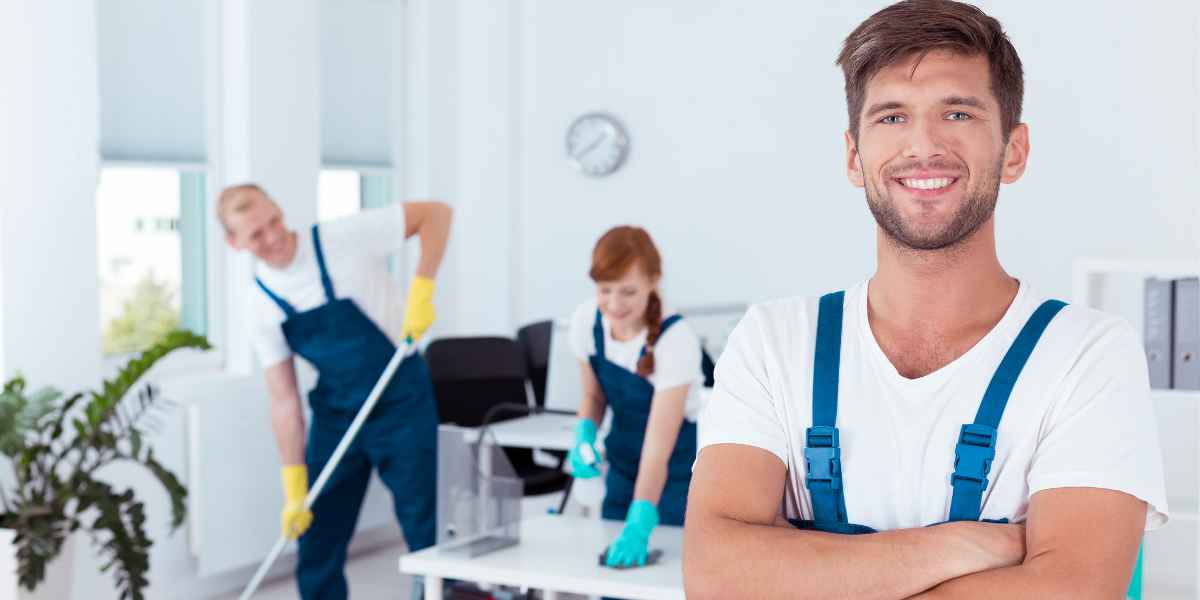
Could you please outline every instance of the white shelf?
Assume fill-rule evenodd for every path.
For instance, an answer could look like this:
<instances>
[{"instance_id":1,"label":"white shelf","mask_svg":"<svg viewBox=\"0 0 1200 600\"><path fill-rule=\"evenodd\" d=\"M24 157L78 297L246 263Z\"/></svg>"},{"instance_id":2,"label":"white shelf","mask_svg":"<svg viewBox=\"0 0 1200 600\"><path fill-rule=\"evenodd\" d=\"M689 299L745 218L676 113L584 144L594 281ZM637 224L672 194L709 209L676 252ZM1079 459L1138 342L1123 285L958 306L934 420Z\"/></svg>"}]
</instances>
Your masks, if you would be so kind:
<instances>
[{"instance_id":1,"label":"white shelf","mask_svg":"<svg viewBox=\"0 0 1200 600\"><path fill-rule=\"evenodd\" d=\"M1145 586L1143 597L1150 599L1196 598L1198 591L1197 568L1200 563L1200 391L1157 389L1152 394L1163 454L1163 466L1166 477L1170 519L1165 527L1147 534L1145 540L1144 582Z\"/></svg>"},{"instance_id":2,"label":"white shelf","mask_svg":"<svg viewBox=\"0 0 1200 600\"><path fill-rule=\"evenodd\" d=\"M1084 258L1075 261L1075 269L1093 273L1143 273L1165 277L1175 277L1194 276L1200 272L1200 259L1156 259L1150 260L1128 259Z\"/></svg>"},{"instance_id":3,"label":"white shelf","mask_svg":"<svg viewBox=\"0 0 1200 600\"><path fill-rule=\"evenodd\" d=\"M1118 274L1142 274L1164 278L1194 277L1200 274L1200 259L1176 259L1142 260L1093 258L1081 258L1074 262L1073 269L1077 282L1080 275Z\"/></svg>"},{"instance_id":4,"label":"white shelf","mask_svg":"<svg viewBox=\"0 0 1200 600\"><path fill-rule=\"evenodd\" d=\"M1197 512L1199 507L1194 505L1181 508L1176 508L1173 504L1170 508L1170 522L1175 523L1179 521L1196 522L1200 522L1200 512Z\"/></svg>"},{"instance_id":5,"label":"white shelf","mask_svg":"<svg viewBox=\"0 0 1200 600\"><path fill-rule=\"evenodd\" d=\"M1143 588L1143 598L1150 600L1195 600L1195 596L1186 589L1182 589L1175 587L1146 583Z\"/></svg>"},{"instance_id":6,"label":"white shelf","mask_svg":"<svg viewBox=\"0 0 1200 600\"><path fill-rule=\"evenodd\" d=\"M1195 401L1200 403L1200 390L1157 389L1151 389L1151 397L1156 401Z\"/></svg>"},{"instance_id":7,"label":"white shelf","mask_svg":"<svg viewBox=\"0 0 1200 600\"><path fill-rule=\"evenodd\" d=\"M1072 288L1073 302L1093 307L1090 296L1090 282L1092 277L1108 274L1131 274L1173 279L1177 278L1194 277L1200 275L1200 259L1177 259L1143 260L1095 258L1082 258L1076 260L1073 265Z\"/></svg>"}]
</instances>

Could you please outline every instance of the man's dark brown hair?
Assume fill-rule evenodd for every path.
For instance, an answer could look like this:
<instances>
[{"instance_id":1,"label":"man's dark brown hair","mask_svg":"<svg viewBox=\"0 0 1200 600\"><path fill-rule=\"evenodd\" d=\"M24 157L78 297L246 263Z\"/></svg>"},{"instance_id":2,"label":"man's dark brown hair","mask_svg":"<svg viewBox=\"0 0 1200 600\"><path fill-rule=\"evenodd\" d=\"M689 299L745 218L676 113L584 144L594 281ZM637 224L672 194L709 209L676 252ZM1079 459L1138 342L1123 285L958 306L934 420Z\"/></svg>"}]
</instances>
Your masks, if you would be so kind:
<instances>
[{"instance_id":1,"label":"man's dark brown hair","mask_svg":"<svg viewBox=\"0 0 1200 600\"><path fill-rule=\"evenodd\" d=\"M880 10L862 23L847 37L836 62L844 71L850 130L857 141L867 82L881 70L914 55L923 56L932 50L948 50L967 56L982 55L988 59L992 92L1000 106L1004 140L1020 121L1023 95L1023 72L1019 56L997 20L973 5L949 0L904 0Z\"/></svg>"}]
</instances>

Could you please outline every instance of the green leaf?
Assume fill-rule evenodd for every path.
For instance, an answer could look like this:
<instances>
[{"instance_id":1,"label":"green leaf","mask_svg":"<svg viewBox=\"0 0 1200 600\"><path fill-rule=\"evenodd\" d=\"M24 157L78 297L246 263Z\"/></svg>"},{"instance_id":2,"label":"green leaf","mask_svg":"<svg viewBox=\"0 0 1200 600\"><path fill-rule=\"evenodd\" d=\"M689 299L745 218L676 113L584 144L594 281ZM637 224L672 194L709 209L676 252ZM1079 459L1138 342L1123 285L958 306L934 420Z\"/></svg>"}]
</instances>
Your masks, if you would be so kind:
<instances>
[{"instance_id":1,"label":"green leaf","mask_svg":"<svg viewBox=\"0 0 1200 600\"><path fill-rule=\"evenodd\" d=\"M18 463L22 468L26 468L34 462L37 458L37 449L33 447L28 447L23 449L20 455Z\"/></svg>"},{"instance_id":2,"label":"green leaf","mask_svg":"<svg viewBox=\"0 0 1200 600\"><path fill-rule=\"evenodd\" d=\"M10 518L14 528L19 532L14 541L17 547L17 555L18 563L17 572L20 585L31 591L44 580L47 564L60 553L68 531L69 520L58 514L52 513L39 507L19 504L14 518Z\"/></svg>"},{"instance_id":3,"label":"green leaf","mask_svg":"<svg viewBox=\"0 0 1200 600\"><path fill-rule=\"evenodd\" d=\"M170 498L172 513L171 527L175 529L182 525L186 517L186 499L188 492L186 488L173 473L164 467L155 460L152 449L142 462L150 470L163 486Z\"/></svg>"},{"instance_id":4,"label":"green leaf","mask_svg":"<svg viewBox=\"0 0 1200 600\"><path fill-rule=\"evenodd\" d=\"M121 597L142 598L149 582L147 576L149 569L148 551L152 543L146 534L144 505L136 500L131 489L119 494L115 493L109 485L93 481L92 492L97 497L96 504L98 514L92 524L92 529L103 533L100 553L105 562L100 566L103 572L112 571Z\"/></svg>"},{"instance_id":5,"label":"green leaf","mask_svg":"<svg viewBox=\"0 0 1200 600\"><path fill-rule=\"evenodd\" d=\"M5 393L11 393L19 395L23 392L26 382L22 374L18 373L11 380L5 383L4 390Z\"/></svg>"},{"instance_id":6,"label":"green leaf","mask_svg":"<svg viewBox=\"0 0 1200 600\"><path fill-rule=\"evenodd\" d=\"M98 427L103 415L103 401L99 402L93 402L86 407L85 412L88 424L94 429Z\"/></svg>"},{"instance_id":7,"label":"green leaf","mask_svg":"<svg viewBox=\"0 0 1200 600\"><path fill-rule=\"evenodd\" d=\"M111 571L120 597L141 600L148 585L150 539L145 532L146 512L131 488L120 493L91 475L114 461L129 458L143 465L166 489L172 503L172 527L179 527L185 519L187 490L172 472L160 464L145 443L142 426L155 420L155 414L173 406L147 385L135 395L128 394L157 361L179 348L209 349L206 339L184 331L174 331L129 362L115 376L102 382L97 390L64 398L60 392L47 388L28 395L26 381L19 375L4 383L0 396L0 451L13 458L16 480L11 490L6 488L7 512L0 512L0 526L15 529L20 584L31 590L45 578L46 564L60 553L68 532L79 530L93 538L104 571ZM133 452L128 455L119 450L127 439ZM62 440L64 429L73 429L75 435Z\"/></svg>"}]
</instances>

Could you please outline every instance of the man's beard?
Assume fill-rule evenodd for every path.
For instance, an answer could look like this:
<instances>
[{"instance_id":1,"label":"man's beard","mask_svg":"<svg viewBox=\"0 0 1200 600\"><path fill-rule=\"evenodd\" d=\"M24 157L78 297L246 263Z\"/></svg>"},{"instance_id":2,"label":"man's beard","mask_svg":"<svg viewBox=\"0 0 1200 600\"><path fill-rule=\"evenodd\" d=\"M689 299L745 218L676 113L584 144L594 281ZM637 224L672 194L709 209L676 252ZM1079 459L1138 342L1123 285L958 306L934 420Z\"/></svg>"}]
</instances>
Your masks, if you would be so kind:
<instances>
[{"instance_id":1,"label":"man's beard","mask_svg":"<svg viewBox=\"0 0 1200 600\"><path fill-rule=\"evenodd\" d=\"M998 161L994 169L975 185L968 189L964 201L948 222L929 231L921 231L907 222L888 194L886 185L876 189L871 185L864 186L868 206L877 223L890 239L902 248L923 251L940 250L956 246L976 232L993 215L998 196L1002 163ZM885 176L890 172L900 172L913 169L913 164L885 170ZM888 175L884 180L894 179ZM936 165L928 168L940 168Z\"/></svg>"}]
</instances>

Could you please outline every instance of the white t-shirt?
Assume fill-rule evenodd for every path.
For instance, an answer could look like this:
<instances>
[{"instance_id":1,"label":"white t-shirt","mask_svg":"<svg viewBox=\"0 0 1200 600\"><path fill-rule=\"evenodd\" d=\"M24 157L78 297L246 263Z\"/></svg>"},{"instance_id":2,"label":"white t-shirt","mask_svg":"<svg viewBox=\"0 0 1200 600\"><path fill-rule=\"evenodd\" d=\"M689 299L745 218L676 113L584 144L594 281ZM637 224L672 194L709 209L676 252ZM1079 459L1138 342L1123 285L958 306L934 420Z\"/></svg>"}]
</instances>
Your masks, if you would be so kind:
<instances>
[{"instance_id":1,"label":"white t-shirt","mask_svg":"<svg viewBox=\"0 0 1200 600\"><path fill-rule=\"evenodd\" d=\"M703 373L701 367L701 347L699 338L686 320L682 319L674 324L661 335L654 349L655 371L647 378L657 392L690 383L684 414L688 420L695 422L702 406ZM574 356L585 364L596 351L593 330L598 302L591 300L581 304L572 315L569 338ZM644 329L631 340L618 341L613 338L609 319L601 318L605 337L605 358L628 371L635 372L648 331ZM663 310L664 317L676 314L667 309Z\"/></svg>"},{"instance_id":2,"label":"white t-shirt","mask_svg":"<svg viewBox=\"0 0 1200 600\"><path fill-rule=\"evenodd\" d=\"M1147 531L1167 522L1167 504L1157 429L1150 397L1146 360L1138 334L1121 319L1081 306L1068 305L1051 321L1016 383L999 427L996 452L982 506L982 518L1025 521L1030 497L1040 490L1065 487L1094 487L1122 491L1148 502ZM948 518L955 445L962 424L972 422L989 381L1020 330L1044 299L1023 285L1001 321L969 351L945 367L915 380L902 377L881 350L868 324L866 282L845 292L837 423L839 430L848 520L880 530L921 527ZM788 518L812 519L811 500L805 484L805 431L812 423L812 372L818 299L793 298L753 306L733 333L717 367L715 388L705 411L700 447L731 442L766 449L785 463L788 473L781 514Z\"/></svg>"},{"instance_id":3,"label":"white t-shirt","mask_svg":"<svg viewBox=\"0 0 1200 600\"><path fill-rule=\"evenodd\" d=\"M403 205L397 204L366 211L319 225L319 232L325 261L337 299L349 298L395 343L399 343L405 298L403 284L388 271L388 256L403 256L406 226ZM256 267L256 276L273 292L301 312L323 305L327 301L320 277L310 226L297 230L297 251L292 263L284 269L275 269L260 261ZM263 367L273 366L293 355L280 328L286 314L255 284L249 296L254 348Z\"/></svg>"}]
</instances>

